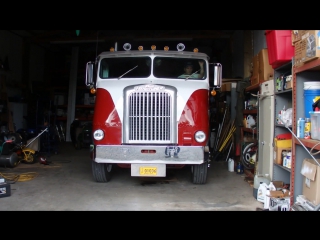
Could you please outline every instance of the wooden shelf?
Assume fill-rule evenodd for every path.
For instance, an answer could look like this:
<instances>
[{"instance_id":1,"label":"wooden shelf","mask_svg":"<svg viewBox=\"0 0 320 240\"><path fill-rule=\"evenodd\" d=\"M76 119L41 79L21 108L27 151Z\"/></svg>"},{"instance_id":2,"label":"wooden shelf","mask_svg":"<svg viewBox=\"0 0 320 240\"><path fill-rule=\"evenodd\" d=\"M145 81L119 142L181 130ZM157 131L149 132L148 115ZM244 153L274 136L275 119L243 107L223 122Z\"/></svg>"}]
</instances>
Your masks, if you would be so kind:
<instances>
[{"instance_id":1,"label":"wooden shelf","mask_svg":"<svg viewBox=\"0 0 320 240\"><path fill-rule=\"evenodd\" d=\"M242 128L243 132L255 133L256 134L257 133L257 129L247 128Z\"/></svg>"},{"instance_id":2,"label":"wooden shelf","mask_svg":"<svg viewBox=\"0 0 320 240\"><path fill-rule=\"evenodd\" d=\"M281 127L285 128L287 127L283 124L275 124L276 127ZM287 126L292 129L292 125Z\"/></svg>"},{"instance_id":3,"label":"wooden shelf","mask_svg":"<svg viewBox=\"0 0 320 240\"><path fill-rule=\"evenodd\" d=\"M320 59L315 59L317 60L313 60L309 62L305 63L301 66L297 67L294 68L294 72L297 73L305 71L319 71L320 69Z\"/></svg>"},{"instance_id":4,"label":"wooden shelf","mask_svg":"<svg viewBox=\"0 0 320 240\"><path fill-rule=\"evenodd\" d=\"M252 109L254 110L245 110L244 109L243 114L257 114L258 112L258 110L256 109Z\"/></svg>"},{"instance_id":5,"label":"wooden shelf","mask_svg":"<svg viewBox=\"0 0 320 240\"><path fill-rule=\"evenodd\" d=\"M312 139L308 139L300 138L299 139L303 144L305 146L311 150L313 148L318 151L320 150L320 141ZM301 145L299 141L298 140L294 138L295 142L295 144L300 145Z\"/></svg>"},{"instance_id":6,"label":"wooden shelf","mask_svg":"<svg viewBox=\"0 0 320 240\"><path fill-rule=\"evenodd\" d=\"M255 90L259 91L260 85L260 83L258 83L253 85L252 85L245 88L245 91L248 92Z\"/></svg>"},{"instance_id":7,"label":"wooden shelf","mask_svg":"<svg viewBox=\"0 0 320 240\"><path fill-rule=\"evenodd\" d=\"M291 172L291 169L283 166L279 164L275 163L273 164L289 172Z\"/></svg>"}]
</instances>

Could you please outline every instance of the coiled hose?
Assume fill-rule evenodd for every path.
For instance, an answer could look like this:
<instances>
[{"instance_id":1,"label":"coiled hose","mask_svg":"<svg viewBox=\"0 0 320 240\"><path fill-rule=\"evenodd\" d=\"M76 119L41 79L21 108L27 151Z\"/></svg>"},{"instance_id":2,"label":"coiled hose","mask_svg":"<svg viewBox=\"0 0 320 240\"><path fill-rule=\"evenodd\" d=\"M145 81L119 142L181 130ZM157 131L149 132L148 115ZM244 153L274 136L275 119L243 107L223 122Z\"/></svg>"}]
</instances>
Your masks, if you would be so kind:
<instances>
[{"instance_id":1,"label":"coiled hose","mask_svg":"<svg viewBox=\"0 0 320 240\"><path fill-rule=\"evenodd\" d=\"M37 175L38 177L38 173L34 172L29 172L20 174L10 173L0 173L0 176L6 180L7 180L8 183L12 183L19 182L28 181L34 179Z\"/></svg>"}]
</instances>

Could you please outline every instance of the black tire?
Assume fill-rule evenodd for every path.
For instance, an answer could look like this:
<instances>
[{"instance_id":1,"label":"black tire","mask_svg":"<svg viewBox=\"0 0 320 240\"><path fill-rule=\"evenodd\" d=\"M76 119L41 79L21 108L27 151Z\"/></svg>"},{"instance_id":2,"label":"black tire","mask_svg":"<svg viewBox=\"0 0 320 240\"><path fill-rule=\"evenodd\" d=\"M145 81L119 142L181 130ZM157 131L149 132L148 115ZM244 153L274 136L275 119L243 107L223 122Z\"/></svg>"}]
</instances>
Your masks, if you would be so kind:
<instances>
[{"instance_id":1,"label":"black tire","mask_svg":"<svg viewBox=\"0 0 320 240\"><path fill-rule=\"evenodd\" d=\"M93 161L92 162L92 171L93 177L96 182L106 182L110 181L112 174L111 175L112 169L112 164L101 163L97 163Z\"/></svg>"},{"instance_id":2,"label":"black tire","mask_svg":"<svg viewBox=\"0 0 320 240\"><path fill-rule=\"evenodd\" d=\"M208 168L208 162L209 155L207 154L205 154L205 162L199 165L192 165L191 168L191 180L193 184L204 184L207 182Z\"/></svg>"},{"instance_id":3,"label":"black tire","mask_svg":"<svg viewBox=\"0 0 320 240\"><path fill-rule=\"evenodd\" d=\"M252 161L252 156L255 154L257 154L258 147L256 143L248 143L250 144L246 145L242 153L242 156L241 161L244 167L249 170L254 169L255 165L255 163L256 162Z\"/></svg>"}]
</instances>

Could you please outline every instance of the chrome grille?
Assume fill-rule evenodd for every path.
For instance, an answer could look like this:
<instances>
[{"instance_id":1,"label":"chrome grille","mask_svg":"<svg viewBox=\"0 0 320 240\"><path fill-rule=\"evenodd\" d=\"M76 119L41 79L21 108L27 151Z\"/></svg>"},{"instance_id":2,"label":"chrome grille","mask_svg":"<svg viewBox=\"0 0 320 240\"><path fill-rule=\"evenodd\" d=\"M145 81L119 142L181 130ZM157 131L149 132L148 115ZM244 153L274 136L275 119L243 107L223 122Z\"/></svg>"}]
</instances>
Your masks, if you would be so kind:
<instances>
[{"instance_id":1,"label":"chrome grille","mask_svg":"<svg viewBox=\"0 0 320 240\"><path fill-rule=\"evenodd\" d=\"M128 143L173 143L174 136L177 135L172 131L175 131L174 122L173 106L174 98L173 99L174 92L158 85L146 85L135 88L134 90L128 91L127 98L126 116L128 129L126 134L127 136Z\"/></svg>"}]
</instances>

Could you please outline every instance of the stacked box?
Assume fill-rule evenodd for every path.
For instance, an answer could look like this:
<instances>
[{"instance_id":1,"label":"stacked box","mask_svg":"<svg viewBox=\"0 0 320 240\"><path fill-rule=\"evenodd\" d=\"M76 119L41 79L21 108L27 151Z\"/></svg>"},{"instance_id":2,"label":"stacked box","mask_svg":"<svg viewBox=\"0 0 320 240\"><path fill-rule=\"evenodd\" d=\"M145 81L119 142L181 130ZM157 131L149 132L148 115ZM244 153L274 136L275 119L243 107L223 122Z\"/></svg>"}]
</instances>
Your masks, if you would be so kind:
<instances>
[{"instance_id":1,"label":"stacked box","mask_svg":"<svg viewBox=\"0 0 320 240\"><path fill-rule=\"evenodd\" d=\"M317 159L317 163L315 160L311 159L304 159L301 169L301 173L304 177L302 192L302 193L310 202L316 206L320 203L320 173L320 167L318 164L320 161L319 159Z\"/></svg>"},{"instance_id":2,"label":"stacked box","mask_svg":"<svg viewBox=\"0 0 320 240\"><path fill-rule=\"evenodd\" d=\"M301 37L300 43L301 51L301 62L304 63L312 60L317 59L320 57L320 40L319 42L320 34L320 30L306 30L306 31Z\"/></svg>"},{"instance_id":3,"label":"stacked box","mask_svg":"<svg viewBox=\"0 0 320 240\"><path fill-rule=\"evenodd\" d=\"M274 72L274 71L271 65L269 64L268 49L265 48L265 49L260 50L258 54L254 56L252 60L253 64L253 71L251 79L251 85L253 85L264 82L269 80L273 80Z\"/></svg>"}]
</instances>

